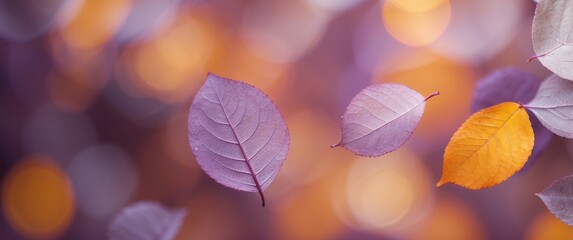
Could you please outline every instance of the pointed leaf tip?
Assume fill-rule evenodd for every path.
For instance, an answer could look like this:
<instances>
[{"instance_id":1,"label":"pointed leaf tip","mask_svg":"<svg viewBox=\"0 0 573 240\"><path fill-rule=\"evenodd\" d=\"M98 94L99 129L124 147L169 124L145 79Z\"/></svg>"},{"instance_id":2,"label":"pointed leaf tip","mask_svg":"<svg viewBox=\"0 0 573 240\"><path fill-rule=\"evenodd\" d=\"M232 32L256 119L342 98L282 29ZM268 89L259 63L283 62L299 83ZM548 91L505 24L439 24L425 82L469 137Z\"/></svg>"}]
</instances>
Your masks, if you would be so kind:
<instances>
[{"instance_id":1,"label":"pointed leaf tip","mask_svg":"<svg viewBox=\"0 0 573 240\"><path fill-rule=\"evenodd\" d=\"M567 176L562 178L561 178L551 184L545 190L540 193L536 193L536 194L546 206L550 212L566 224L573 227L573 206L571 200L573 197L573 176Z\"/></svg>"},{"instance_id":2,"label":"pointed leaf tip","mask_svg":"<svg viewBox=\"0 0 573 240\"><path fill-rule=\"evenodd\" d=\"M341 146L360 156L371 157L379 156L394 151L402 145L409 139L419 122L424 111L425 104L425 100L438 94L434 93L425 99L417 92L405 86L398 84L378 84L367 87L353 98L342 117L342 122L341 127L342 137L340 143L334 146Z\"/></svg>"},{"instance_id":3,"label":"pointed leaf tip","mask_svg":"<svg viewBox=\"0 0 573 240\"><path fill-rule=\"evenodd\" d=\"M225 186L239 190L259 193L262 205L266 206L263 190L271 184L286 158L290 141L288 130L284 119L272 101L260 90L248 84L233 80L220 77L209 73L207 82L203 85L195 96L189 112L188 125L189 144L196 159L202 169L214 180Z\"/></svg>"}]
</instances>

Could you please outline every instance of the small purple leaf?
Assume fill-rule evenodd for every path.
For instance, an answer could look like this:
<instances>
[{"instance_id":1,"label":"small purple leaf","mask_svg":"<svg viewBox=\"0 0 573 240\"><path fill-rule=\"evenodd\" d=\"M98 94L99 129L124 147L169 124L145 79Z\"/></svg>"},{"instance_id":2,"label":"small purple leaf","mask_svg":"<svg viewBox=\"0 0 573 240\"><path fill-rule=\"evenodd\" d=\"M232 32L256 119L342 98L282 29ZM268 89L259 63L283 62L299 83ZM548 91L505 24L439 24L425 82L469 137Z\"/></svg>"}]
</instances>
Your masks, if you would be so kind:
<instances>
[{"instance_id":1,"label":"small purple leaf","mask_svg":"<svg viewBox=\"0 0 573 240\"><path fill-rule=\"evenodd\" d=\"M566 176L554 182L547 188L542 192L536 194L544 203L551 213L569 226L573 226L573 176Z\"/></svg>"},{"instance_id":2,"label":"small purple leaf","mask_svg":"<svg viewBox=\"0 0 573 240\"><path fill-rule=\"evenodd\" d=\"M541 79L527 72L525 72L515 68L507 68L498 70L486 76L477 82L470 111L475 112L490 107L499 103L513 101L511 102L524 103L531 101L534 97L541 83Z\"/></svg>"},{"instance_id":3,"label":"small purple leaf","mask_svg":"<svg viewBox=\"0 0 573 240\"><path fill-rule=\"evenodd\" d=\"M418 124L424 111L425 101L430 98L440 94L436 92L424 99L419 93L405 86L397 84L378 84L367 87L353 98L342 117L342 138L340 142L331 147L342 146L354 153L358 155L370 157L379 156L394 151L406 142L409 138Z\"/></svg>"},{"instance_id":4,"label":"small purple leaf","mask_svg":"<svg viewBox=\"0 0 573 240\"><path fill-rule=\"evenodd\" d=\"M277 108L267 96L255 87L242 82L226 79L209 73L206 81L194 98L190 110L188 123L189 141L192 151L201 167L209 176L222 185L242 191L259 192L264 207L265 205L263 190L267 188L276 176L287 155L290 139L286 123Z\"/></svg>"},{"instance_id":5,"label":"small purple leaf","mask_svg":"<svg viewBox=\"0 0 573 240\"><path fill-rule=\"evenodd\" d=\"M512 102L525 103L531 101L534 97L542 81L534 75L515 68L506 68L494 72L481 79L477 84L475 89L471 107L471 111L475 112L503 102ZM534 147L532 153L523 169L525 169L533 163L543 152L552 139L553 134L541 124L535 115L529 114L531 123L535 137Z\"/></svg>"},{"instance_id":6,"label":"small purple leaf","mask_svg":"<svg viewBox=\"0 0 573 240\"><path fill-rule=\"evenodd\" d=\"M187 214L185 209L169 209L155 202L144 201L135 203L123 209L120 213L115 216L110 225L108 231L108 237L112 240L163 240L174 239Z\"/></svg>"}]
</instances>

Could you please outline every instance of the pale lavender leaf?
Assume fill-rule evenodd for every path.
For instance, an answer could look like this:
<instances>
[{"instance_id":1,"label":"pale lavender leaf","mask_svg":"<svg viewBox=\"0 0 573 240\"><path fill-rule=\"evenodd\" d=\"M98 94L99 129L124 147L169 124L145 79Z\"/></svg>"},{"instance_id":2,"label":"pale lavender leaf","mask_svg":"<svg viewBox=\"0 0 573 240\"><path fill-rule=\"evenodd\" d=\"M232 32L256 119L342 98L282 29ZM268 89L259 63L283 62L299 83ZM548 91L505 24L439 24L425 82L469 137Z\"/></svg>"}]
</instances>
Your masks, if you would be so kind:
<instances>
[{"instance_id":1,"label":"pale lavender leaf","mask_svg":"<svg viewBox=\"0 0 573 240\"><path fill-rule=\"evenodd\" d=\"M542 192L536 194L544 203L551 213L569 226L573 226L573 176L567 176L562 178L561 178L554 182L547 188Z\"/></svg>"},{"instance_id":2,"label":"pale lavender leaf","mask_svg":"<svg viewBox=\"0 0 573 240\"><path fill-rule=\"evenodd\" d=\"M537 55L529 59L529 61L536 58L546 67L554 73L561 77L573 81L573 1L569 0L547 0L538 2L535 12L532 29L532 38L534 51Z\"/></svg>"},{"instance_id":3,"label":"pale lavender leaf","mask_svg":"<svg viewBox=\"0 0 573 240\"><path fill-rule=\"evenodd\" d=\"M258 89L245 83L223 78L210 73L206 81L194 98L190 110L188 124L189 140L192 151L202 169L213 179L223 185L242 191L259 192L264 207L265 204L263 190L267 188L276 176L287 155L290 139L288 130L285 121L272 101L262 92Z\"/></svg>"},{"instance_id":4,"label":"pale lavender leaf","mask_svg":"<svg viewBox=\"0 0 573 240\"><path fill-rule=\"evenodd\" d=\"M534 99L525 105L525 107L535 114L540 121L547 129L560 136L568 138L573 138L573 81L566 80L556 75L552 75L542 83Z\"/></svg>"},{"instance_id":5,"label":"pale lavender leaf","mask_svg":"<svg viewBox=\"0 0 573 240\"><path fill-rule=\"evenodd\" d=\"M108 238L112 240L167 240L174 239L187 214L186 209L173 209L167 208L155 202L145 201L135 203L122 209L114 218L109 225L108 234Z\"/></svg>"},{"instance_id":6,"label":"pale lavender leaf","mask_svg":"<svg viewBox=\"0 0 573 240\"><path fill-rule=\"evenodd\" d=\"M534 75L515 68L506 68L494 72L479 80L476 86L472 100L471 111L476 112L499 103L511 101L512 102L525 103L531 101L534 97L542 81ZM532 153L523 169L525 169L533 163L543 152L552 139L553 134L541 124L535 115L529 114L531 123L535 136L535 141Z\"/></svg>"},{"instance_id":7,"label":"pale lavender leaf","mask_svg":"<svg viewBox=\"0 0 573 240\"><path fill-rule=\"evenodd\" d=\"M367 87L353 98L342 117L342 138L340 142L332 147L342 146L354 153L358 155L371 157L378 156L388 153L395 150L405 143L409 138L418 124L424 111L425 101L431 97L440 94L436 92L425 99L417 92L405 86L397 84L378 84Z\"/></svg>"}]
</instances>

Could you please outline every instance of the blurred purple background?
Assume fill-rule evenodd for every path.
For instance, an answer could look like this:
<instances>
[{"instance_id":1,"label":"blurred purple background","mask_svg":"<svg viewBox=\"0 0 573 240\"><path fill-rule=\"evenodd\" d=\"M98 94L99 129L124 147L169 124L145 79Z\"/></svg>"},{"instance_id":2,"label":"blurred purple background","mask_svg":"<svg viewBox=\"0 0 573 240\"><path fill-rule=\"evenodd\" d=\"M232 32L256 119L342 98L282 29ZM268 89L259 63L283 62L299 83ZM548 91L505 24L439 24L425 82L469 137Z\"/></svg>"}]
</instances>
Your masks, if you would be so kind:
<instances>
[{"instance_id":1,"label":"blurred purple background","mask_svg":"<svg viewBox=\"0 0 573 240\"><path fill-rule=\"evenodd\" d=\"M573 231L553 217L534 194L541 191L553 181L572 172L573 142L555 136L539 160L527 170L490 189L473 191L452 185L435 188L441 172L443 150L452 134L470 114L471 97L477 80L497 69L513 66L545 79L550 73L537 62L527 63L526 59L533 55L530 33L535 3L529 0L227 0L122 0L108 1L86 0L0 0L0 173L2 177L2 213L0 223L0 239L105 239L107 226L114 215L128 204L142 200L153 200L170 207L186 208L188 212L177 239L561 239L573 237ZM250 83L268 94L285 116L291 135L291 145L287 159L275 181L266 191L267 207L261 208L258 194L235 191L218 185L198 168L187 143L187 113L194 94L203 83L208 72ZM330 145L339 141L339 118L352 97L369 84L382 82L402 83L426 95L438 90L442 94L428 102L422 121L410 141L399 150L379 158L360 158L341 148L330 149Z\"/></svg>"}]
</instances>

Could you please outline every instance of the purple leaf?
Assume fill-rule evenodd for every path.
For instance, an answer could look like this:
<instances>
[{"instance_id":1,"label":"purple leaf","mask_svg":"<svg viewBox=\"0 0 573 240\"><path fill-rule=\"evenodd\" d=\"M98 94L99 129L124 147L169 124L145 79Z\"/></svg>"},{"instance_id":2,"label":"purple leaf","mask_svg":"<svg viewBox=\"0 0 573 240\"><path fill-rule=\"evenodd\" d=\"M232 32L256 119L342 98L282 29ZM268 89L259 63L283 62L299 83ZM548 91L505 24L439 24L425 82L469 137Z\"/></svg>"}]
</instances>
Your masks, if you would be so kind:
<instances>
[{"instance_id":1,"label":"purple leaf","mask_svg":"<svg viewBox=\"0 0 573 240\"><path fill-rule=\"evenodd\" d=\"M373 157L382 155L395 150L405 143L409 138L418 124L420 120L424 110L426 100L440 93L434 93L425 99L417 92L405 86L397 84L378 84L367 87L354 97L342 117L342 138L340 142L332 147L342 146L354 153L362 156Z\"/></svg>"},{"instance_id":2,"label":"purple leaf","mask_svg":"<svg viewBox=\"0 0 573 240\"><path fill-rule=\"evenodd\" d=\"M259 192L264 207L265 203L263 190L270 185L285 160L288 150L290 139L288 130L284 120L277 108L267 96L255 87L241 82L222 78L210 73L206 81L194 98L189 115L189 140L193 153L202 169L211 177L222 185L242 191Z\"/></svg>"},{"instance_id":3,"label":"purple leaf","mask_svg":"<svg viewBox=\"0 0 573 240\"><path fill-rule=\"evenodd\" d=\"M527 60L538 59L543 65L554 73L563 78L569 80L573 80L573 19L573 1L569 0L545 0L537 4L533 21L532 30L532 39L534 51L537 55Z\"/></svg>"},{"instance_id":4,"label":"purple leaf","mask_svg":"<svg viewBox=\"0 0 573 240\"><path fill-rule=\"evenodd\" d=\"M158 203L145 201L133 204L123 209L120 213L115 216L110 225L108 231L108 237L112 240L163 240L174 239L187 213L185 209L171 209L164 207Z\"/></svg>"},{"instance_id":5,"label":"purple leaf","mask_svg":"<svg viewBox=\"0 0 573 240\"><path fill-rule=\"evenodd\" d=\"M569 226L573 226L573 176L566 176L554 182L547 188L542 192L536 194L544 203L551 213Z\"/></svg>"},{"instance_id":6,"label":"purple leaf","mask_svg":"<svg viewBox=\"0 0 573 240\"><path fill-rule=\"evenodd\" d=\"M506 68L494 72L488 75L479 81L476 86L470 111L475 112L503 102L512 102L525 103L531 101L534 97L541 83L540 79L533 75L515 68ZM529 113L531 123L535 137L534 147L532 153L523 169L525 169L533 163L543 152L552 139L553 134L541 124L539 120L533 115Z\"/></svg>"},{"instance_id":7,"label":"purple leaf","mask_svg":"<svg viewBox=\"0 0 573 240\"><path fill-rule=\"evenodd\" d=\"M511 102L525 103L531 101L534 97L542 81L530 73L514 68L505 68L492 73L479 80L476 86L471 107L471 111L474 112L490 107L499 103L513 101Z\"/></svg>"},{"instance_id":8,"label":"purple leaf","mask_svg":"<svg viewBox=\"0 0 573 240\"><path fill-rule=\"evenodd\" d=\"M524 107L533 112L544 126L552 132L560 136L568 138L573 138L573 110L573 81L566 80L554 74L546 79L541 85L534 99L528 103Z\"/></svg>"}]
</instances>

